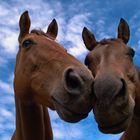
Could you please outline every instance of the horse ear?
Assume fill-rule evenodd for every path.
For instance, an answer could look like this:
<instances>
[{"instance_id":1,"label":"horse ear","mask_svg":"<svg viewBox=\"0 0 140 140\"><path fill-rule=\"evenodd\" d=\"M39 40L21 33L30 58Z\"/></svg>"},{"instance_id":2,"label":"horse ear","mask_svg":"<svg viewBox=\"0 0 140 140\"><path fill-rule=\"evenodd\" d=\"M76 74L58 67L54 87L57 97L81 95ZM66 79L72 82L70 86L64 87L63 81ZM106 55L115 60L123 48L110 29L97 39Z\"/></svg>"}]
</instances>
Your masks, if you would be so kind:
<instances>
[{"instance_id":1,"label":"horse ear","mask_svg":"<svg viewBox=\"0 0 140 140\"><path fill-rule=\"evenodd\" d=\"M25 11L21 16L19 21L20 33L18 39L20 43L22 39L22 38L26 36L25 35L29 33L30 23L30 19L28 13L28 11Z\"/></svg>"},{"instance_id":2,"label":"horse ear","mask_svg":"<svg viewBox=\"0 0 140 140\"><path fill-rule=\"evenodd\" d=\"M54 38L54 40L57 36L58 32L58 25L56 20L54 18L50 24L49 24L46 34Z\"/></svg>"},{"instance_id":3,"label":"horse ear","mask_svg":"<svg viewBox=\"0 0 140 140\"><path fill-rule=\"evenodd\" d=\"M120 20L120 22L118 28L118 38L122 39L125 44L127 44L128 40L129 42L130 34L129 25L127 23L122 17Z\"/></svg>"},{"instance_id":4,"label":"horse ear","mask_svg":"<svg viewBox=\"0 0 140 140\"><path fill-rule=\"evenodd\" d=\"M87 49L91 51L97 44L97 42L93 34L85 27L84 26L82 33L82 37L85 45Z\"/></svg>"}]
</instances>

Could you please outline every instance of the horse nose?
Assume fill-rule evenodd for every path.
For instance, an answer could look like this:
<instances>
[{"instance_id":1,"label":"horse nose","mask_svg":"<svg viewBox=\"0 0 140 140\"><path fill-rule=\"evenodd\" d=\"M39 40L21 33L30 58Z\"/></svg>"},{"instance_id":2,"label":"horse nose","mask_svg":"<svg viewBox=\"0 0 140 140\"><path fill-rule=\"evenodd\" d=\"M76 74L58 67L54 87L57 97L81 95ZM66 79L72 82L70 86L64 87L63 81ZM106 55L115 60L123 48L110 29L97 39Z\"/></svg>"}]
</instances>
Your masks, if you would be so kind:
<instances>
[{"instance_id":1,"label":"horse nose","mask_svg":"<svg viewBox=\"0 0 140 140\"><path fill-rule=\"evenodd\" d=\"M87 70L88 71L83 71L79 69L75 68L69 68L65 70L64 75L64 85L65 89L69 92L68 93L75 95L78 95L82 93L84 89L84 87L86 87L87 85L87 87L91 86L92 82L93 82L93 78L91 73Z\"/></svg>"},{"instance_id":2,"label":"horse nose","mask_svg":"<svg viewBox=\"0 0 140 140\"><path fill-rule=\"evenodd\" d=\"M103 76L99 78L96 81L95 79L94 86L94 93L97 99L101 99L105 100L103 99L107 98L111 101L117 96L125 96L126 85L124 80L123 79L116 76L110 75L107 75Z\"/></svg>"}]
</instances>

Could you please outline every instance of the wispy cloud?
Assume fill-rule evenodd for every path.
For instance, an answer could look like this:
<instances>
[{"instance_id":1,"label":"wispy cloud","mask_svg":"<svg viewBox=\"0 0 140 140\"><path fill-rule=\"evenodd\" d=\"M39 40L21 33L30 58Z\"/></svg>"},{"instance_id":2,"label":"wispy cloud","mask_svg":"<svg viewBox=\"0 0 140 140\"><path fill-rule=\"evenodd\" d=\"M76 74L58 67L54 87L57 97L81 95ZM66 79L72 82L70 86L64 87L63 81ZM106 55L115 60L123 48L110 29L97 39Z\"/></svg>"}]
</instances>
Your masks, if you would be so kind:
<instances>
[{"instance_id":1,"label":"wispy cloud","mask_svg":"<svg viewBox=\"0 0 140 140\"><path fill-rule=\"evenodd\" d=\"M8 61L4 59L2 59L4 58L0 56L0 67L4 67L2 66L7 65L5 64L9 62Z\"/></svg>"},{"instance_id":2,"label":"wispy cloud","mask_svg":"<svg viewBox=\"0 0 140 140\"><path fill-rule=\"evenodd\" d=\"M9 111L5 109L1 108L0 107L1 116L4 117L12 117L12 113Z\"/></svg>"},{"instance_id":3,"label":"wispy cloud","mask_svg":"<svg viewBox=\"0 0 140 140\"><path fill-rule=\"evenodd\" d=\"M83 42L81 38L82 30L84 26L87 21L90 14L89 13L85 14L84 14L80 13L82 14L77 15L70 19L67 25L66 29L67 29L66 31L65 40L68 41L70 46L68 46L68 51L72 54L77 57L81 55L82 55L87 52L86 48L84 47Z\"/></svg>"},{"instance_id":4,"label":"wispy cloud","mask_svg":"<svg viewBox=\"0 0 140 140\"><path fill-rule=\"evenodd\" d=\"M7 80L6 78L6 82L0 79L0 90L1 92L10 94L14 93L13 87L13 83L14 75L13 72L8 78Z\"/></svg>"},{"instance_id":5,"label":"wispy cloud","mask_svg":"<svg viewBox=\"0 0 140 140\"><path fill-rule=\"evenodd\" d=\"M7 137L8 139L7 140L11 138L11 134L9 134L9 131L13 130L11 131L13 131L15 127L13 124L15 119L15 115L12 110L5 109L2 105L2 107L0 107L0 115L1 113L0 118L0 134L1 140L6 140Z\"/></svg>"},{"instance_id":6,"label":"wispy cloud","mask_svg":"<svg viewBox=\"0 0 140 140\"><path fill-rule=\"evenodd\" d=\"M0 37L2 50L5 54L6 56L9 55L10 55L12 58L14 54L15 57L17 51L18 41L17 43L18 33L14 30L9 29L11 28L2 28L0 31L1 36Z\"/></svg>"},{"instance_id":7,"label":"wispy cloud","mask_svg":"<svg viewBox=\"0 0 140 140\"><path fill-rule=\"evenodd\" d=\"M78 124L73 124L65 122L62 120L61 121L57 113L55 112L57 111L53 111L49 110L49 113L51 117L52 126L53 130L54 138L57 140L57 139L60 140L65 140L63 139L67 140L68 136L70 138L68 139L76 138L78 137L79 139L82 138L83 135L82 130L81 128L80 130L80 125Z\"/></svg>"},{"instance_id":8,"label":"wispy cloud","mask_svg":"<svg viewBox=\"0 0 140 140\"><path fill-rule=\"evenodd\" d=\"M8 83L0 80L0 86L1 92L10 93L10 94L13 93L13 85L12 87L13 84L12 83Z\"/></svg>"}]
</instances>

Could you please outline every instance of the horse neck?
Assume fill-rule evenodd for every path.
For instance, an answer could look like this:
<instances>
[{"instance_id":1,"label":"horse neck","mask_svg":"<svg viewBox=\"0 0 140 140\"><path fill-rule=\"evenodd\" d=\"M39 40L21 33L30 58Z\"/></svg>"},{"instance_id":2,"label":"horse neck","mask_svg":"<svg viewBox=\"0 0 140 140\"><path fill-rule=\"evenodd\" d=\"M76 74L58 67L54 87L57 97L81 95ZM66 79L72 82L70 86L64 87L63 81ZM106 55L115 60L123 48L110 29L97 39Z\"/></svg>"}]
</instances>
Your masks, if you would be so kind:
<instances>
[{"instance_id":1,"label":"horse neck","mask_svg":"<svg viewBox=\"0 0 140 140\"><path fill-rule=\"evenodd\" d=\"M121 140L139 140L140 138L140 117L138 117L134 115L130 124L128 128L124 133L120 139Z\"/></svg>"},{"instance_id":2,"label":"horse neck","mask_svg":"<svg viewBox=\"0 0 140 140\"><path fill-rule=\"evenodd\" d=\"M139 140L140 138L140 110L139 112L140 108L140 81L139 84L137 86L136 92L135 103L134 114L131 122L128 128L124 133L120 140ZM140 80L140 69L137 69L138 74L139 78L139 82Z\"/></svg>"},{"instance_id":3,"label":"horse neck","mask_svg":"<svg viewBox=\"0 0 140 140\"><path fill-rule=\"evenodd\" d=\"M16 130L15 132L12 140L47 140L51 140L53 139L52 132L49 115L48 112L47 108L41 105L37 104L34 102L25 102L21 101L15 97L16 105Z\"/></svg>"}]
</instances>

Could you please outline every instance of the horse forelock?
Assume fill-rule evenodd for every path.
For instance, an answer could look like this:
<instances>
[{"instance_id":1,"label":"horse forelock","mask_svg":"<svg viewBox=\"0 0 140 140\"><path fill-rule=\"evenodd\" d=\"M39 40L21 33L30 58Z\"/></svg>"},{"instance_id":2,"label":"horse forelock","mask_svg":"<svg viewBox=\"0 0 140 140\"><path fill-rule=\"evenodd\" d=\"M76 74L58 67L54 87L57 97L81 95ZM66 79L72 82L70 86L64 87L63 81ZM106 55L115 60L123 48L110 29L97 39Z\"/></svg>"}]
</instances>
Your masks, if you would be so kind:
<instances>
[{"instance_id":1,"label":"horse forelock","mask_svg":"<svg viewBox=\"0 0 140 140\"><path fill-rule=\"evenodd\" d=\"M111 41L117 41L117 39L113 38L107 39L106 38L102 39L100 42L99 40L99 44L100 44L104 45L109 43Z\"/></svg>"},{"instance_id":2,"label":"horse forelock","mask_svg":"<svg viewBox=\"0 0 140 140\"><path fill-rule=\"evenodd\" d=\"M36 33L34 34L46 36L48 37L46 33L40 29L35 29L31 30L31 33Z\"/></svg>"},{"instance_id":3,"label":"horse forelock","mask_svg":"<svg viewBox=\"0 0 140 140\"><path fill-rule=\"evenodd\" d=\"M55 40L57 40L55 38L46 33L40 29L34 29L30 31L32 32L30 33L33 33L37 35L41 35L46 37L54 41Z\"/></svg>"},{"instance_id":4,"label":"horse forelock","mask_svg":"<svg viewBox=\"0 0 140 140\"><path fill-rule=\"evenodd\" d=\"M46 37L52 41L54 41L53 37L52 37L48 35L46 34L48 33L46 33L40 29L35 29L31 30L31 33L33 33L37 35L42 35ZM58 43L57 40L55 40L55 44L56 42L58 46L64 50L64 52L67 52L67 50Z\"/></svg>"}]
</instances>

